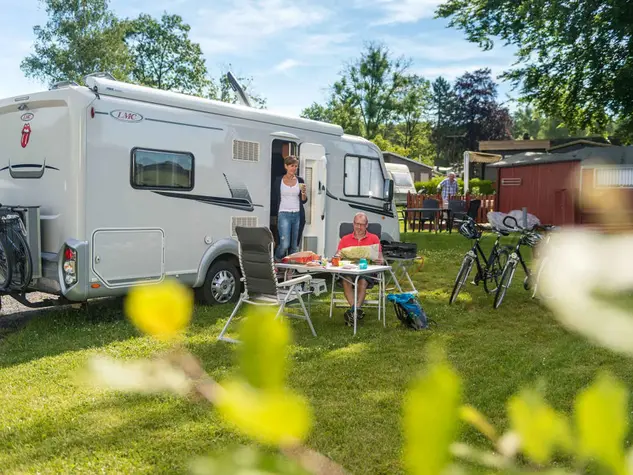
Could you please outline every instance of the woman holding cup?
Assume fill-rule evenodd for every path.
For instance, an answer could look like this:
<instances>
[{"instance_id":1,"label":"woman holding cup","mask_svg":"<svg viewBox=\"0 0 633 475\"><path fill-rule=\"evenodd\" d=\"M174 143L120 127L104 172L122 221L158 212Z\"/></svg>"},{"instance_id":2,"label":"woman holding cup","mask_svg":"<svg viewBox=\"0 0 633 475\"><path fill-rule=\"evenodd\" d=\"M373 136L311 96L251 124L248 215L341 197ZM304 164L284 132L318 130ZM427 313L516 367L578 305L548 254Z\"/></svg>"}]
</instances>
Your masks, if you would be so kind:
<instances>
[{"instance_id":1,"label":"woman holding cup","mask_svg":"<svg viewBox=\"0 0 633 475\"><path fill-rule=\"evenodd\" d=\"M279 241L275 253L275 259L280 260L289 252L291 254L299 251L302 231L305 225L305 216L304 205L307 201L306 186L304 180L297 176L298 160L295 156L289 156L284 159L285 174L276 179L271 191L273 208L271 215L277 215L277 221Z\"/></svg>"}]
</instances>

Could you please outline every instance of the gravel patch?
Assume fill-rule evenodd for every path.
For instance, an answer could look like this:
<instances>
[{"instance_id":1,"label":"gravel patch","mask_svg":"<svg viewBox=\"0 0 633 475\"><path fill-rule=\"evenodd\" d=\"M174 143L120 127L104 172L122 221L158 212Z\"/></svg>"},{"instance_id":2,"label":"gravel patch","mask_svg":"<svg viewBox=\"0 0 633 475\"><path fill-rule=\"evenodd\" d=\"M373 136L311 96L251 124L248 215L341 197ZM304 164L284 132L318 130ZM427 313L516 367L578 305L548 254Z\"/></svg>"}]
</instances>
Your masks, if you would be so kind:
<instances>
[{"instance_id":1,"label":"gravel patch","mask_svg":"<svg viewBox=\"0 0 633 475\"><path fill-rule=\"evenodd\" d=\"M54 307L32 308L27 307L21 304L11 297L7 296L1 296L0 323L0 338L9 331L17 330L27 323L29 319L38 313L47 311L53 308L61 308L56 306ZM29 293L27 298L31 302L39 302L46 299L57 299L57 297L49 294L38 292Z\"/></svg>"}]
</instances>

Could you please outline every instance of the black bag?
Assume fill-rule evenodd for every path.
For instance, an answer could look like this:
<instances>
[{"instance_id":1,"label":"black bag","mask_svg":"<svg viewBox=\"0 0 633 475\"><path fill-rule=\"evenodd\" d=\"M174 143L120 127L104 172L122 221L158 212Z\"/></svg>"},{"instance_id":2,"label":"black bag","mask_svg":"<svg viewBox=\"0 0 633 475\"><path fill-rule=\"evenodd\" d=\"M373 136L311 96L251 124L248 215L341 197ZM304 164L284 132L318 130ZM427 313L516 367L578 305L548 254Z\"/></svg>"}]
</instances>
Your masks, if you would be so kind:
<instances>
[{"instance_id":1,"label":"black bag","mask_svg":"<svg viewBox=\"0 0 633 475\"><path fill-rule=\"evenodd\" d=\"M387 241L383 240L381 243L383 255L384 257L388 258L413 259L417 257L417 243L407 243L403 242Z\"/></svg>"}]
</instances>

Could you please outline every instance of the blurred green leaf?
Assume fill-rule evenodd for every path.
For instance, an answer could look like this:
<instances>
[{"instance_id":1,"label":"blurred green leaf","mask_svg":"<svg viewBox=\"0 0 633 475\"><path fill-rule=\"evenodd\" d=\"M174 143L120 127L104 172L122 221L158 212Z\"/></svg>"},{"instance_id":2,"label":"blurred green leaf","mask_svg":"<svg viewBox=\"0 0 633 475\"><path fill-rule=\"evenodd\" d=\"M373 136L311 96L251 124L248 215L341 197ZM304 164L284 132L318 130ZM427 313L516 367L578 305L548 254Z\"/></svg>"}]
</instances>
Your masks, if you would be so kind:
<instances>
[{"instance_id":1,"label":"blurred green leaf","mask_svg":"<svg viewBox=\"0 0 633 475\"><path fill-rule=\"evenodd\" d=\"M624 386L614 377L607 373L603 373L595 380L593 384L579 393L576 399L575 408L575 416L579 439L578 444L579 455L585 459L595 458L599 462L610 468L614 473L621 474L626 473L626 464L623 445L628 429L628 394Z\"/></svg>"},{"instance_id":2,"label":"blurred green leaf","mask_svg":"<svg viewBox=\"0 0 633 475\"><path fill-rule=\"evenodd\" d=\"M302 442L308 435L312 422L312 415L309 405L302 397L284 388L262 390L254 388L244 381L234 380L223 384L224 391L220 391L216 403L216 407L223 418L232 424L243 434L264 444L276 446L291 446Z\"/></svg>"},{"instance_id":3,"label":"blurred green leaf","mask_svg":"<svg viewBox=\"0 0 633 475\"><path fill-rule=\"evenodd\" d=\"M459 425L459 411L461 399L461 382L457 374L447 362L441 359L430 364L425 373L415 381L405 397L404 408L404 435L405 439L404 454L404 462L408 473L416 475L437 475L450 463L450 447L457 437Z\"/></svg>"},{"instance_id":4,"label":"blurred green leaf","mask_svg":"<svg viewBox=\"0 0 633 475\"><path fill-rule=\"evenodd\" d=\"M196 459L191 465L190 472L193 475L304 475L309 474L297 463L280 454L274 453L268 453L254 447L240 447L235 449L221 453L214 457L205 457Z\"/></svg>"},{"instance_id":5,"label":"blurred green leaf","mask_svg":"<svg viewBox=\"0 0 633 475\"><path fill-rule=\"evenodd\" d=\"M569 451L573 444L568 420L562 415L558 413L546 403L539 392L532 390L524 390L519 394L512 397L508 403L508 412L512 429L520 435L522 451L533 461L540 464L549 462L554 452L558 448Z\"/></svg>"},{"instance_id":6,"label":"blurred green leaf","mask_svg":"<svg viewBox=\"0 0 633 475\"><path fill-rule=\"evenodd\" d=\"M283 387L287 370L287 357L290 340L290 331L285 318L275 318L276 311L265 308L258 308L250 312L242 322L240 330L240 338L242 342L238 347L240 369L246 380L255 388L270 389Z\"/></svg>"}]
</instances>

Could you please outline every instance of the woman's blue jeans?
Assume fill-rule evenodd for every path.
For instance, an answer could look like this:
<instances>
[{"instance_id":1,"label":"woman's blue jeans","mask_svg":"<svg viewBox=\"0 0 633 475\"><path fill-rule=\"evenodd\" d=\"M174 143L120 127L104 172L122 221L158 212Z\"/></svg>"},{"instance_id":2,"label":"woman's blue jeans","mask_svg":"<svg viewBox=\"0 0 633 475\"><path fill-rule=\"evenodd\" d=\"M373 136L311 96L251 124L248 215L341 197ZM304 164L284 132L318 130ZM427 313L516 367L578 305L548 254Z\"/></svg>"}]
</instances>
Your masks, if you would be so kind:
<instances>
[{"instance_id":1,"label":"woman's blue jeans","mask_svg":"<svg viewBox=\"0 0 633 475\"><path fill-rule=\"evenodd\" d=\"M298 242L300 223L300 212L279 212L278 217L278 226L279 242L275 254L275 259L280 260L286 256L286 252L293 253L298 252Z\"/></svg>"}]
</instances>

